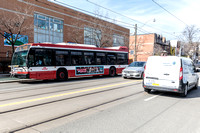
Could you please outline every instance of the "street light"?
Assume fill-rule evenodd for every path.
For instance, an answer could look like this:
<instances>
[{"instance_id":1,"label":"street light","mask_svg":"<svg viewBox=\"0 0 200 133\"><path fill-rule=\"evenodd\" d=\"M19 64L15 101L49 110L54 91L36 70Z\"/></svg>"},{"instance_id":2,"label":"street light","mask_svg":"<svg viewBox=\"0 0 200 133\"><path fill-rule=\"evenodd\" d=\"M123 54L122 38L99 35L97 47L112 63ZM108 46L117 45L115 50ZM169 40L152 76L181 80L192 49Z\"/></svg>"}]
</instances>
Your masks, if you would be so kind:
<instances>
[{"instance_id":1,"label":"street light","mask_svg":"<svg viewBox=\"0 0 200 133\"><path fill-rule=\"evenodd\" d=\"M152 19L151 19L147 21L141 26L139 27L141 28L146 25L146 24L152 20ZM154 18L153 17L153 22L156 22L156 19Z\"/></svg>"}]
</instances>

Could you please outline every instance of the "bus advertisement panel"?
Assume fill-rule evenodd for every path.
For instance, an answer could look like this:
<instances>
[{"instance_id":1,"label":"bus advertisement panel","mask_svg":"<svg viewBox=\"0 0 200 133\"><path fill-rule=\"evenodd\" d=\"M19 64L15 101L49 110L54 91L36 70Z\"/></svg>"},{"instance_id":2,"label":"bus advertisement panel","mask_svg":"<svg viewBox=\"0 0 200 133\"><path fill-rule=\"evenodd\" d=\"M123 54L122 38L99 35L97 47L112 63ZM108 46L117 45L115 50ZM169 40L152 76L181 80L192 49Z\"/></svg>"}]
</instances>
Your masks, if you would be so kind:
<instances>
[{"instance_id":1,"label":"bus advertisement panel","mask_svg":"<svg viewBox=\"0 0 200 133\"><path fill-rule=\"evenodd\" d=\"M85 75L100 74L104 74L104 66L87 66L81 67L83 66L80 66L76 67L76 75Z\"/></svg>"}]
</instances>

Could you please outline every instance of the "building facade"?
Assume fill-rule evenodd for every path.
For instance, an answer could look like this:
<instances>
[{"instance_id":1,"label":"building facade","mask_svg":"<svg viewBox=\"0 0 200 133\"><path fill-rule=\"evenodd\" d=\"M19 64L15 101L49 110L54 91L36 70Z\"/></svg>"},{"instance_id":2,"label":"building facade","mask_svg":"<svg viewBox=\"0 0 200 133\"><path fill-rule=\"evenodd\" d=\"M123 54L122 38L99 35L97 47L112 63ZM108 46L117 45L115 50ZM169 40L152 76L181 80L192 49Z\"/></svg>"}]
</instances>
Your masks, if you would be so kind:
<instances>
[{"instance_id":1,"label":"building facade","mask_svg":"<svg viewBox=\"0 0 200 133\"><path fill-rule=\"evenodd\" d=\"M135 46L136 48L136 61L146 61L149 56L156 55L160 55L165 51L168 53L166 54L170 54L170 45L166 42L166 38L161 36L155 33L151 33L153 34L145 34L137 35L136 42L136 46L135 43L135 36L130 36L129 49L129 56L130 62L131 62L135 61Z\"/></svg>"},{"instance_id":2,"label":"building facade","mask_svg":"<svg viewBox=\"0 0 200 133\"><path fill-rule=\"evenodd\" d=\"M91 16L75 10L68 8L64 5L59 5L54 3L47 0L1 0L0 9L0 16L4 16L12 18L12 16L19 15L23 15L28 17L24 22L24 26L30 27L29 30L19 32L22 38L21 42L36 43L48 42L57 43L63 42L74 43L79 43L84 44L95 45L98 47L123 46L129 46L129 29L120 26L115 24L96 17ZM10 64L12 53L12 49L8 41L4 37L0 36L0 74L4 70L7 65ZM7 33L3 31L5 30L0 30L1 33L5 35ZM30 12L24 12L26 8ZM2 29L1 25L0 29Z\"/></svg>"}]
</instances>

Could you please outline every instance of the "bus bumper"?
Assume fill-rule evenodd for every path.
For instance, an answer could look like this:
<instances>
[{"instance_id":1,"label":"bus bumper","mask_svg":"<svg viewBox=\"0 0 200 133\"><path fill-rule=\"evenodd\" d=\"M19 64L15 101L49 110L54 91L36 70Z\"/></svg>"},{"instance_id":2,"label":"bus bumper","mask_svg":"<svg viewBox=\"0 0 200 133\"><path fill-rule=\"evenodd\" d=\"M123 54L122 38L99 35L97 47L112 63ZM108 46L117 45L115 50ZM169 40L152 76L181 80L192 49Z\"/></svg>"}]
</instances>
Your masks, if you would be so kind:
<instances>
[{"instance_id":1,"label":"bus bumper","mask_svg":"<svg viewBox=\"0 0 200 133\"><path fill-rule=\"evenodd\" d=\"M28 74L17 74L13 75L13 77L23 79L29 79L30 77L30 75Z\"/></svg>"}]
</instances>

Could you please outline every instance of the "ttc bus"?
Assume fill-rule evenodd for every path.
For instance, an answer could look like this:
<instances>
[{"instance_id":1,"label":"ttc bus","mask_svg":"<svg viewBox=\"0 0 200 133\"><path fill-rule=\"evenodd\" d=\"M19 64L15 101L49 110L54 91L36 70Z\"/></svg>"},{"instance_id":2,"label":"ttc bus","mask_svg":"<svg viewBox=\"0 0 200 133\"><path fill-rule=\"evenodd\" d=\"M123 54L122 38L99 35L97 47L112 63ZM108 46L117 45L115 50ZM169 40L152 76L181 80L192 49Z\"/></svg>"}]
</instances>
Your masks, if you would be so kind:
<instances>
[{"instance_id":1,"label":"ttc bus","mask_svg":"<svg viewBox=\"0 0 200 133\"><path fill-rule=\"evenodd\" d=\"M128 48L124 46L103 48L98 48L92 45L78 44L60 43L56 44L42 43L33 43L29 44L25 44L17 47L13 56L11 64L11 75L18 78L26 78L42 80L55 79L62 80L66 80L72 77L79 77L101 75L107 75L114 76L117 74L121 74L123 69L128 65Z\"/></svg>"}]
</instances>

